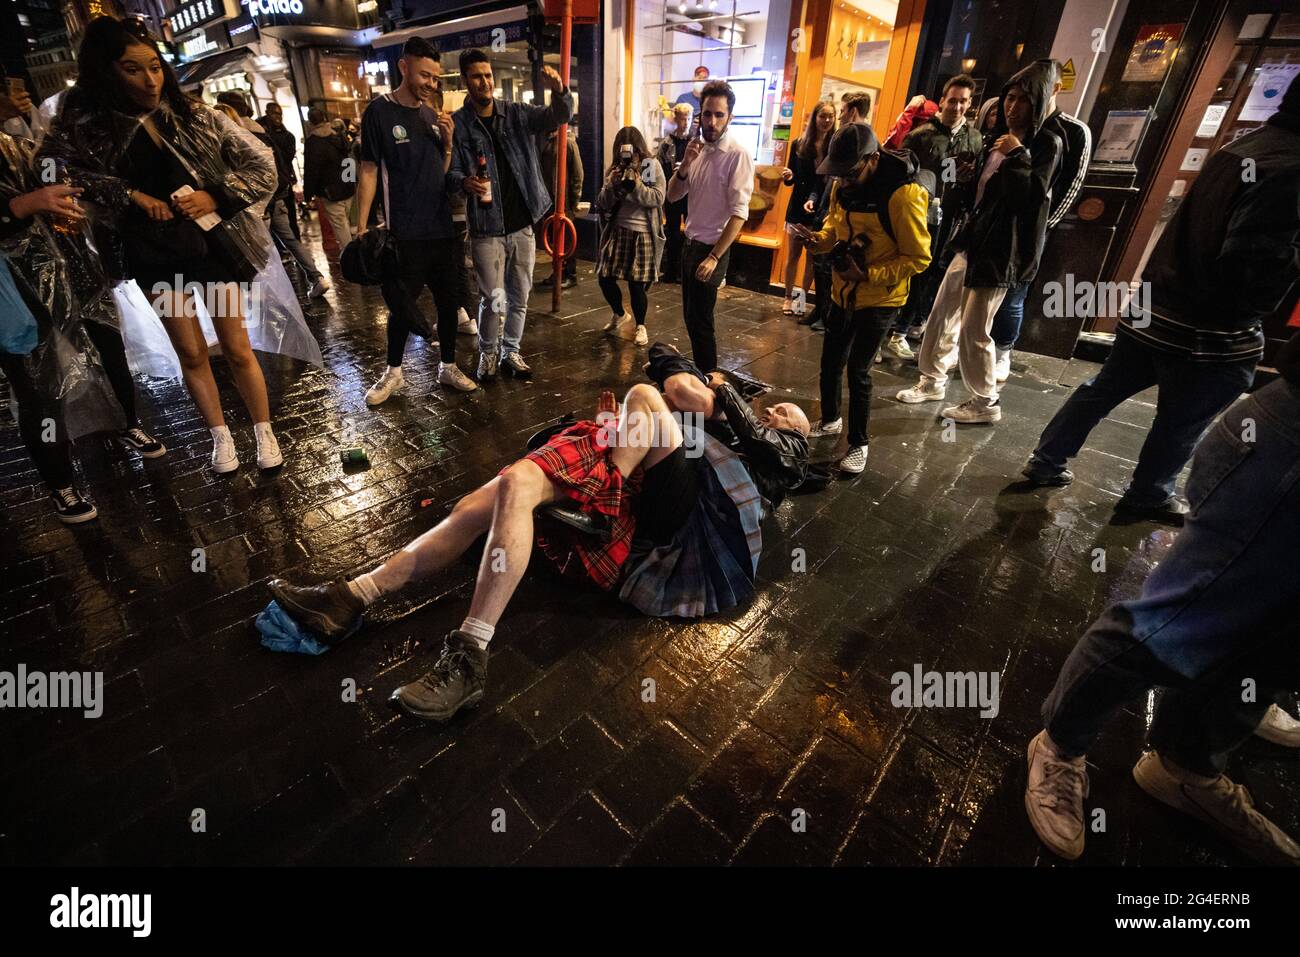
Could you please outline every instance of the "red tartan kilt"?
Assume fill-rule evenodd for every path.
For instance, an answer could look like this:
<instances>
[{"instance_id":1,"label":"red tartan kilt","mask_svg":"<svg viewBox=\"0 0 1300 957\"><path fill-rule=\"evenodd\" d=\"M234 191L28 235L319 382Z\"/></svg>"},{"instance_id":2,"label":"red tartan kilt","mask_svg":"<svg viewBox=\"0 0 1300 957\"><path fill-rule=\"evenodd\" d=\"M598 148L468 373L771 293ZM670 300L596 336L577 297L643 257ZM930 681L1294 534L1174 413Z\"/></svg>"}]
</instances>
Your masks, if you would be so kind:
<instances>
[{"instance_id":1,"label":"red tartan kilt","mask_svg":"<svg viewBox=\"0 0 1300 957\"><path fill-rule=\"evenodd\" d=\"M631 477L624 477L610 460L611 449L606 446L604 428L590 420L576 423L527 455L525 460L535 463L569 501L581 511L605 516L610 520L612 535L606 543L563 529L550 529L536 537L536 544L564 575L595 584L605 590L612 590L619 582L622 566L629 556L635 528L632 502L641 485L642 470L637 469Z\"/></svg>"}]
</instances>

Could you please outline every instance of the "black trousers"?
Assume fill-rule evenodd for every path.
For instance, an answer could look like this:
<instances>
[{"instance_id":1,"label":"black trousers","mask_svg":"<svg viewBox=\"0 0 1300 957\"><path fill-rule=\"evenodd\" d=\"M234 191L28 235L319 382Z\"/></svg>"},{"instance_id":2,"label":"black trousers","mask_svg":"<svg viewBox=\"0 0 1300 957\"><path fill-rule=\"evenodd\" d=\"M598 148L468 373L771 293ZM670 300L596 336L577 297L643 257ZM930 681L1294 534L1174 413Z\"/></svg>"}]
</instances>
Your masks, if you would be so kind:
<instances>
[{"instance_id":1,"label":"black trousers","mask_svg":"<svg viewBox=\"0 0 1300 957\"><path fill-rule=\"evenodd\" d=\"M693 360L700 369L708 372L719 368L713 315L719 286L725 276L729 262L730 248L718 262L708 283L701 282L694 276L698 267L711 253L712 245L687 239L683 247L681 263L681 281L684 319L691 343Z\"/></svg>"},{"instance_id":2,"label":"black trousers","mask_svg":"<svg viewBox=\"0 0 1300 957\"><path fill-rule=\"evenodd\" d=\"M638 326L644 325L648 307L647 291L649 283L628 280L629 294L635 321ZM623 313L623 301L618 279L598 276L598 285L615 315Z\"/></svg>"},{"instance_id":3,"label":"black trousers","mask_svg":"<svg viewBox=\"0 0 1300 957\"><path fill-rule=\"evenodd\" d=\"M664 225L666 242L663 259L663 276L666 281L679 282L680 274L682 249L685 238L682 229L687 209L688 198L676 202L664 203Z\"/></svg>"},{"instance_id":4,"label":"black trousers","mask_svg":"<svg viewBox=\"0 0 1300 957\"><path fill-rule=\"evenodd\" d=\"M397 240L398 271L381 283L381 293L390 312L387 327L387 361L389 366L400 366L409 336L413 331L426 336L432 331L417 302L422 288L428 288L433 297L437 313L437 333L441 361L454 363L458 309L464 304L464 248L462 238L452 237L444 239L420 240Z\"/></svg>"},{"instance_id":5,"label":"black trousers","mask_svg":"<svg viewBox=\"0 0 1300 957\"><path fill-rule=\"evenodd\" d=\"M841 380L847 365L849 390L848 444L852 447L868 445L869 409L872 389L871 370L874 357L899 312L897 307L871 307L859 309L850 314L838 305L832 303L824 321L826 326L820 370L821 418L825 423L840 418Z\"/></svg>"},{"instance_id":6,"label":"black trousers","mask_svg":"<svg viewBox=\"0 0 1300 957\"><path fill-rule=\"evenodd\" d=\"M92 321L83 324L97 351L113 392L124 413L128 428L138 425L135 390L121 335L118 330Z\"/></svg>"},{"instance_id":7,"label":"black trousers","mask_svg":"<svg viewBox=\"0 0 1300 957\"><path fill-rule=\"evenodd\" d=\"M47 400L43 392L32 380L23 357L0 352L0 364L8 381L12 396L17 397L19 432L41 478L51 490L73 486L73 470L69 445L61 425L56 424L52 431L52 441L44 441L46 420L58 421L56 404Z\"/></svg>"}]
</instances>

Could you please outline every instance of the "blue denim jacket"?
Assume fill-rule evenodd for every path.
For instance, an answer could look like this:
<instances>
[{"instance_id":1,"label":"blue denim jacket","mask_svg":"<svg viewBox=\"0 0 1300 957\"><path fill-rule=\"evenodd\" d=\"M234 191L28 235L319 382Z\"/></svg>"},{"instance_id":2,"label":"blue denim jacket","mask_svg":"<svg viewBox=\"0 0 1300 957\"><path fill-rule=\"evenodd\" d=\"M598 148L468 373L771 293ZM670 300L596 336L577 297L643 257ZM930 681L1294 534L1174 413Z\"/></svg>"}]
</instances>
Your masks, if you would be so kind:
<instances>
[{"instance_id":1,"label":"blue denim jacket","mask_svg":"<svg viewBox=\"0 0 1300 957\"><path fill-rule=\"evenodd\" d=\"M539 221L553 203L540 170L537 147L537 135L561 126L572 116L573 94L567 90L562 94L552 93L549 107L495 101L494 109L501 112L505 120L504 145L508 153L508 159L533 223ZM480 148L487 157L489 175L493 183L493 204L483 207L473 195L467 195L467 221L472 236L497 236L505 234L498 173L491 138L469 100L453 114L454 129L452 165L447 175L448 192L461 192L465 177L475 174L475 159Z\"/></svg>"}]
</instances>

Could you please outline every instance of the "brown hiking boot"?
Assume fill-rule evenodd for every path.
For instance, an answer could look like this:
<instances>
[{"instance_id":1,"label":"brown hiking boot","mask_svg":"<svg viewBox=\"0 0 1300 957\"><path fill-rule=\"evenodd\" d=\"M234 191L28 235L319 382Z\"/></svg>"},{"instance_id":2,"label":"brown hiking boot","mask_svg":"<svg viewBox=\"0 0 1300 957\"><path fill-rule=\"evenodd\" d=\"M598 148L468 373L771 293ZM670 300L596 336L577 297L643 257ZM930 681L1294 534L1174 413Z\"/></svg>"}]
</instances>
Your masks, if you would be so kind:
<instances>
[{"instance_id":1,"label":"brown hiking boot","mask_svg":"<svg viewBox=\"0 0 1300 957\"><path fill-rule=\"evenodd\" d=\"M353 595L346 581L340 578L330 583L312 586L295 586L282 579L274 579L267 584L275 599L294 620L329 639L337 639L349 632L361 618L365 609L363 602Z\"/></svg>"},{"instance_id":2,"label":"brown hiking boot","mask_svg":"<svg viewBox=\"0 0 1300 957\"><path fill-rule=\"evenodd\" d=\"M446 638L441 654L432 670L414 682L399 687L392 692L389 701L393 707L413 716L428 720L447 721L462 707L472 708L478 705L484 697L488 655L487 650L478 648L472 639L457 630L453 630Z\"/></svg>"}]
</instances>

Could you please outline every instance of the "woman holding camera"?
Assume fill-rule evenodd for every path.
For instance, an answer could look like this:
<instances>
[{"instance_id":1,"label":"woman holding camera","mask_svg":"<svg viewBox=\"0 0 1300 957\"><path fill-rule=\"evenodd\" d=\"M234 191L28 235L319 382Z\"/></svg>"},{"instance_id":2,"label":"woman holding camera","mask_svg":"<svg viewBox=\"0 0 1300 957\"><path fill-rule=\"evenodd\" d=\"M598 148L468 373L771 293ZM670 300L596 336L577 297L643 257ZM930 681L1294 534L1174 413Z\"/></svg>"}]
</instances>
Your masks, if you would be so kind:
<instances>
[{"instance_id":1,"label":"woman holding camera","mask_svg":"<svg viewBox=\"0 0 1300 957\"><path fill-rule=\"evenodd\" d=\"M614 139L614 161L597 198L602 221L599 265L597 271L599 286L614 314L602 329L614 333L627 318L618 279L627 281L636 328L635 343L644 346L649 342L644 320L648 309L647 288L657 279L665 243L662 211L667 184L660 164L653 158L640 131L629 125L619 130Z\"/></svg>"},{"instance_id":2,"label":"woman holding camera","mask_svg":"<svg viewBox=\"0 0 1300 957\"><path fill-rule=\"evenodd\" d=\"M796 226L817 227L816 210L820 196L826 185L825 178L817 173L817 168L824 159L832 136L835 131L836 112L832 102L825 101L818 104L810 116L805 133L790 146L790 166L782 170L783 183L793 188L786 210L787 243L785 273L785 297L782 310L783 315L791 315L798 311L802 314L812 279L813 259L811 254L806 257L802 286L803 295L797 311L792 292L804 249L793 232Z\"/></svg>"}]
</instances>

